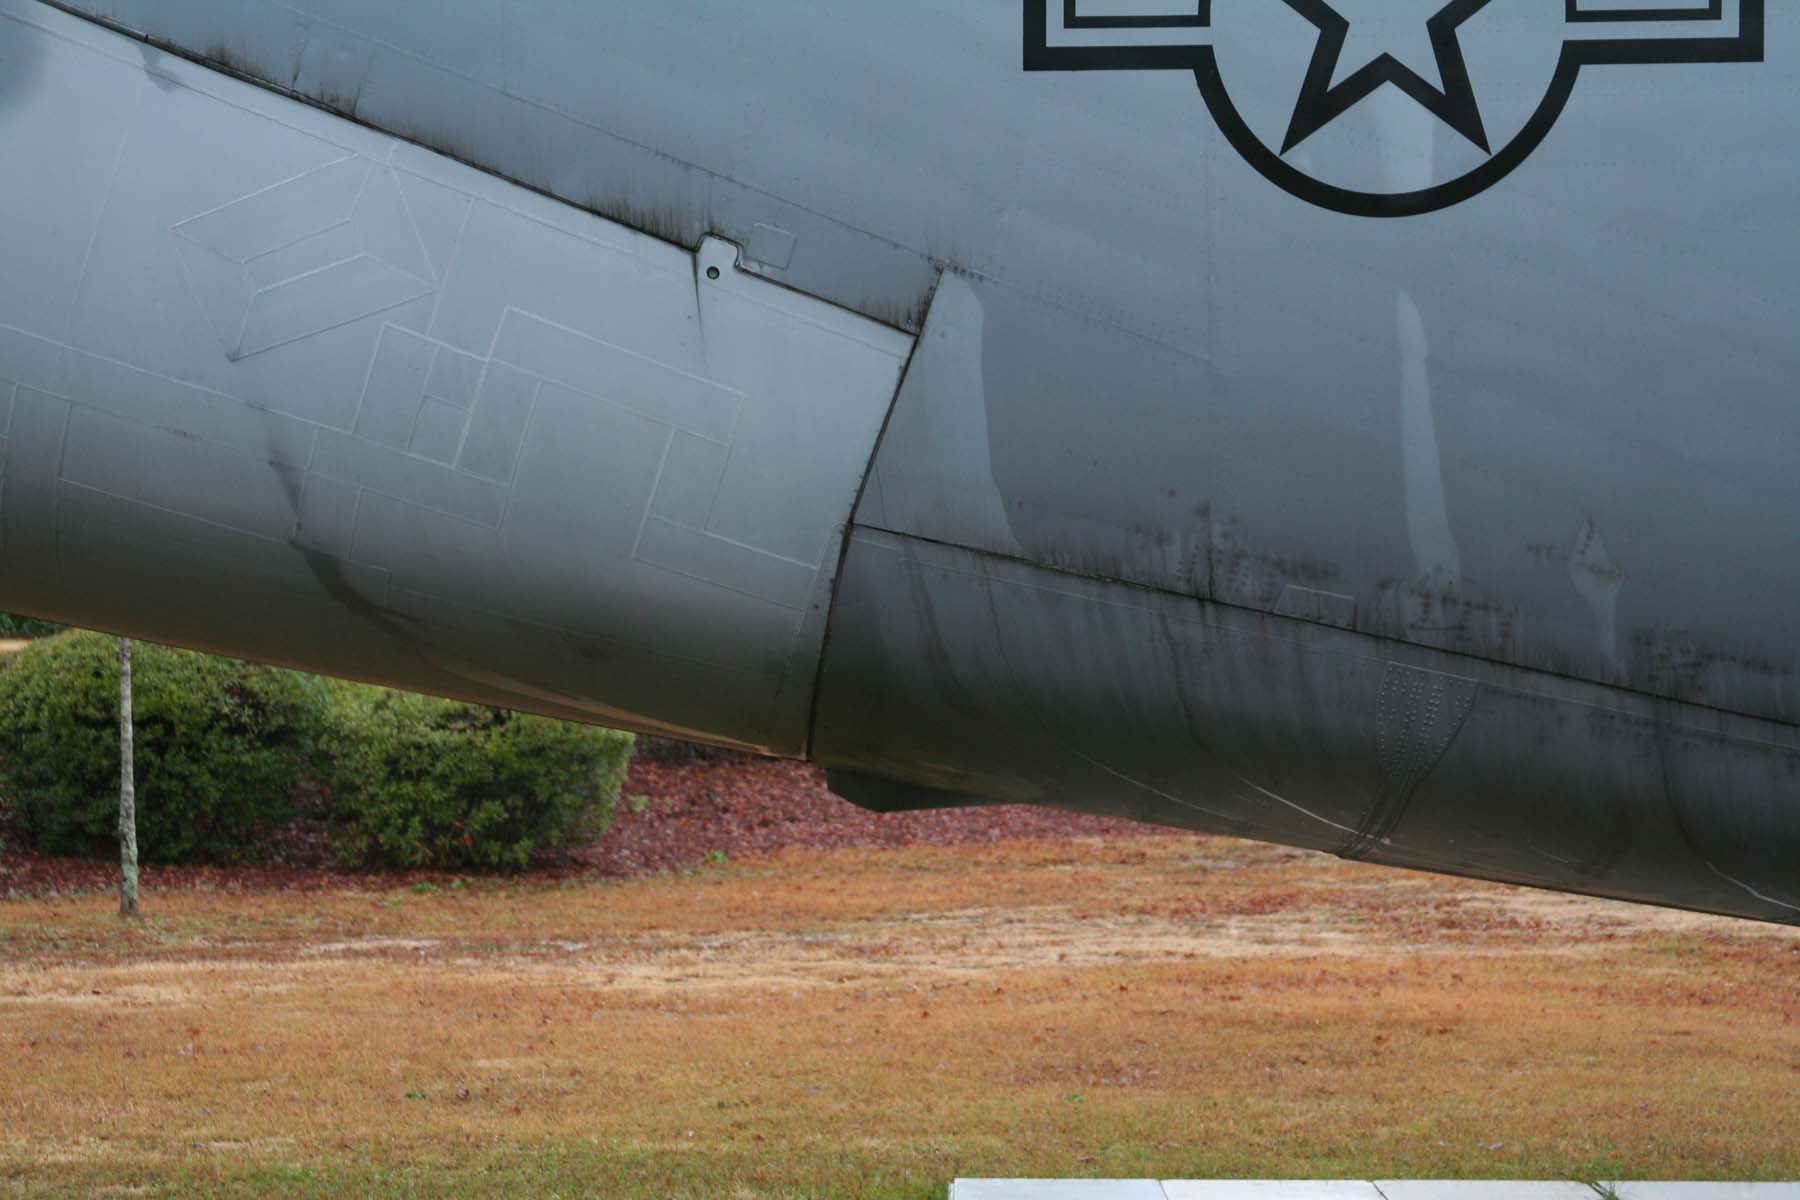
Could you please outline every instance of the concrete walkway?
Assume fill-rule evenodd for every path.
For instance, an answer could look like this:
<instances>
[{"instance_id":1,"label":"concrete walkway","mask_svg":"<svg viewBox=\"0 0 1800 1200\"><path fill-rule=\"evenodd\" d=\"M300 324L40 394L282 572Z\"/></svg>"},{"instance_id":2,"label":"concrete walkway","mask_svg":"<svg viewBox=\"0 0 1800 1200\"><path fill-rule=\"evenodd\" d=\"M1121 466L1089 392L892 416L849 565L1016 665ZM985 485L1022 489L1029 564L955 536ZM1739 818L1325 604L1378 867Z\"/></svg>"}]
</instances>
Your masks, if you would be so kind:
<instances>
[{"instance_id":1,"label":"concrete walkway","mask_svg":"<svg viewBox=\"0 0 1800 1200\"><path fill-rule=\"evenodd\" d=\"M1603 1183L1596 1186L1570 1182L1460 1181L1175 1181L957 1180L951 1186L948 1200L1800 1200L1800 1183L1693 1183L1669 1182Z\"/></svg>"}]
</instances>

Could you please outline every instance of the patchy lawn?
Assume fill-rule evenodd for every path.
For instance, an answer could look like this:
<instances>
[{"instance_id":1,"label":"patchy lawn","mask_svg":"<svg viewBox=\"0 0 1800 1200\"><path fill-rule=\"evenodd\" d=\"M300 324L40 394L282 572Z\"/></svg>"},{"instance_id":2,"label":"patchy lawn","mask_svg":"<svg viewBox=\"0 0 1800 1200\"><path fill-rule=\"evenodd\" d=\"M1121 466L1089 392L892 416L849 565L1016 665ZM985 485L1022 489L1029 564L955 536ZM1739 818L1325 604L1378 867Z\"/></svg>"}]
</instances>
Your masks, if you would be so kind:
<instances>
[{"instance_id":1,"label":"patchy lawn","mask_svg":"<svg viewBox=\"0 0 1800 1200\"><path fill-rule=\"evenodd\" d=\"M1800 931L1408 874L1225 839L1162 835L789 850L617 881L570 873L545 881L419 881L405 889L334 880L314 891L182 889L148 896L149 921L121 926L105 893L0 902L0 1194L479 1195L940 1197L953 1175L1800 1177Z\"/></svg>"}]
</instances>

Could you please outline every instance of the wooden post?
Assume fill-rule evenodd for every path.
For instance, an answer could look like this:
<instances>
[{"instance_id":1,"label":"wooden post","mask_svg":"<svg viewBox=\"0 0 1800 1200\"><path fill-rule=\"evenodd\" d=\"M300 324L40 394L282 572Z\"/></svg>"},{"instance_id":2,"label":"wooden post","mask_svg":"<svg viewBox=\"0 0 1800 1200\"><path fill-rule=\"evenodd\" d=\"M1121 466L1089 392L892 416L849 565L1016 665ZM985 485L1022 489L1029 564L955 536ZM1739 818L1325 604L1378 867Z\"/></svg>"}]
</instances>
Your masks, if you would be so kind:
<instances>
[{"instance_id":1,"label":"wooden post","mask_svg":"<svg viewBox=\"0 0 1800 1200\"><path fill-rule=\"evenodd\" d=\"M120 685L120 756L121 760L119 826L122 871L120 901L120 917L136 918L140 910L139 875L135 804L132 678L132 648L130 639L121 638L119 645Z\"/></svg>"}]
</instances>

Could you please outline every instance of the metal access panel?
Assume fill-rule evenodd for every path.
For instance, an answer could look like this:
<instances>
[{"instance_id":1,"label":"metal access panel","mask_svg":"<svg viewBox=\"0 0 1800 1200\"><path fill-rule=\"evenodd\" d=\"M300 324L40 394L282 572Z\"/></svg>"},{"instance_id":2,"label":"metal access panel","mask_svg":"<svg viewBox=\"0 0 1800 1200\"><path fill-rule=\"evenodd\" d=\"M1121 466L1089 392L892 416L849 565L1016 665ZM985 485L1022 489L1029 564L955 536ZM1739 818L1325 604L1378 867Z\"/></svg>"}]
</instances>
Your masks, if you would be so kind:
<instances>
[{"instance_id":1,"label":"metal access panel","mask_svg":"<svg viewBox=\"0 0 1800 1200\"><path fill-rule=\"evenodd\" d=\"M841 536L913 339L903 333L741 271L733 244L706 238L694 253L26 0L0 0L0 51L12 82L0 103L0 156L58 169L13 171L0 199L8 285L0 300L0 573L8 604L68 621L227 652L291 661L514 707L799 752Z\"/></svg>"}]
</instances>

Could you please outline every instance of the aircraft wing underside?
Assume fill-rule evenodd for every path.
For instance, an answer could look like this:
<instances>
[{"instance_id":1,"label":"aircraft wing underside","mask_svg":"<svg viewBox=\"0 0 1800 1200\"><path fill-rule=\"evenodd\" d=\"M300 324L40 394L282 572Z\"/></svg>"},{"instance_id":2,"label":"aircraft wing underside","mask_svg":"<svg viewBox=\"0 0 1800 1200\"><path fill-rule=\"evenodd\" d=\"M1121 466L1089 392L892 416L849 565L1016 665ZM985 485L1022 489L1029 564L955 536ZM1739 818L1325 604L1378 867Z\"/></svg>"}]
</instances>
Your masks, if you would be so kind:
<instances>
[{"instance_id":1,"label":"aircraft wing underside","mask_svg":"<svg viewBox=\"0 0 1800 1200\"><path fill-rule=\"evenodd\" d=\"M1406 514L1382 535L1425 563L1410 581L1343 579L1308 559L1259 552L1213 499L1166 490L1190 526L1081 509L1089 472L1117 477L1123 439L1162 439L1123 407L1191 368L1216 384L1221 368L1119 328L1112 293L997 298L991 279L812 211L767 210L656 146L620 199L578 195L553 154L501 165L493 113L470 105L468 146L448 123L422 132L378 86L351 100L334 90L351 65L372 81L377 42L293 33L294 7L251 4L223 36L212 5L90 4L124 31L34 0L0 0L0 146L15 169L0 198L0 607L201 648L577 719L814 759L844 793L876 807L996 800L1068 805L1438 870L1800 923L1800 737L1784 662L1740 656L1706 677L1561 650L1555 625L1536 643L1514 609L1468 602L1435 453L1405 457ZM1582 622L1614 610L1621 573L1589 516L1553 567ZM1430 409L1407 404L1427 368L1422 318L1400 303L1398 446L1433 438ZM1029 346L1042 414L1009 415L991 392L1007 344ZM1356 494L1288 488L1296 525L1340 519ZM1023 428L1044 439L1037 472L1015 489L1000 466ZM1055 393L1074 380L1103 416L1072 426ZM444 36L479 37L477 5L443 17ZM1103 363L1140 342L1130 369L1047 368L1062 358ZM1241 433L1243 461L1292 430ZM549 148L562 115L521 116ZM1349 423L1324 429L1321 444L1364 436Z\"/></svg>"}]
</instances>

